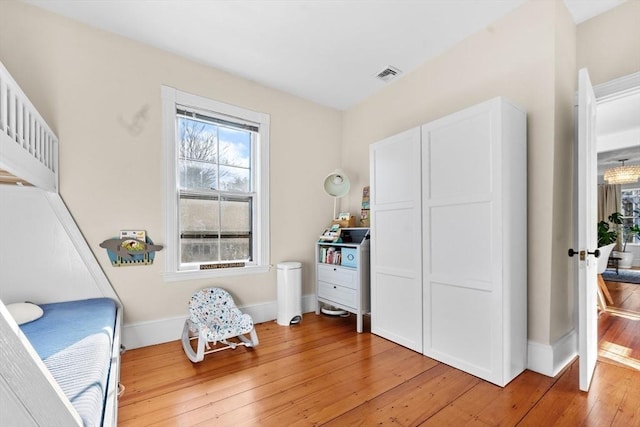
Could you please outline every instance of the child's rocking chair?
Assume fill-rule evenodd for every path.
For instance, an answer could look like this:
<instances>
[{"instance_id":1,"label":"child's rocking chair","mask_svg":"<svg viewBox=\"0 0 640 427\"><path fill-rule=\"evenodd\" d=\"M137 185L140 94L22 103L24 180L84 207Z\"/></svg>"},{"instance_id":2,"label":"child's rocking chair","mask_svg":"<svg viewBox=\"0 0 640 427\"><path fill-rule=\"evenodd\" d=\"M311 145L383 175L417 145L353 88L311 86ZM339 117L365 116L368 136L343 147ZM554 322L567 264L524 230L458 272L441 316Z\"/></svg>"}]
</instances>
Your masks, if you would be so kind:
<instances>
[{"instance_id":1,"label":"child's rocking chair","mask_svg":"<svg viewBox=\"0 0 640 427\"><path fill-rule=\"evenodd\" d=\"M234 349L238 346L255 347L259 343L252 319L249 314L244 314L237 308L231 295L222 288L205 288L193 294L189 303L190 316L185 322L182 337L182 342L185 353L190 360L195 363L204 360L204 355L229 348ZM197 350L192 349L191 340L197 340ZM229 341L236 337L239 341ZM250 334L250 339L243 335ZM223 346L215 346L219 342Z\"/></svg>"}]
</instances>

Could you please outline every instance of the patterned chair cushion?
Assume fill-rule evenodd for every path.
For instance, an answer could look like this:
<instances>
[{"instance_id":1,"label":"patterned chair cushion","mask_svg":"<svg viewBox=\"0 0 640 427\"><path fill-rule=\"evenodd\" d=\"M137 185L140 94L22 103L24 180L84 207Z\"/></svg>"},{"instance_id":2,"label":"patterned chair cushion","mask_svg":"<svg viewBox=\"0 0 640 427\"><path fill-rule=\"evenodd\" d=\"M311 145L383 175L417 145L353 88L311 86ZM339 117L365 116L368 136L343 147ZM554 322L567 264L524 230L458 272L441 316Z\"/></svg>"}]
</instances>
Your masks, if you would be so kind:
<instances>
[{"instance_id":1,"label":"patterned chair cushion","mask_svg":"<svg viewBox=\"0 0 640 427\"><path fill-rule=\"evenodd\" d=\"M249 314L243 314L236 306L233 299L229 293L223 289L219 288L206 288L194 293L189 303L190 319L194 326L201 328L206 332L207 340L211 342L217 342L243 334L249 333L253 328L253 321Z\"/></svg>"}]
</instances>

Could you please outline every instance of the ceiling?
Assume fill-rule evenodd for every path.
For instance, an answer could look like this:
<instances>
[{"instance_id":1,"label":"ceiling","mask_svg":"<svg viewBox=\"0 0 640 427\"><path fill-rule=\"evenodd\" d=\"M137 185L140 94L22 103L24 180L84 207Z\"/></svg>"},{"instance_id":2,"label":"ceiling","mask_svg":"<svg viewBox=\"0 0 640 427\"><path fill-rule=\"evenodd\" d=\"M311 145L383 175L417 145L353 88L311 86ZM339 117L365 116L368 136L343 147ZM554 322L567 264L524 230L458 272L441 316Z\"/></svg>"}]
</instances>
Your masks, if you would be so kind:
<instances>
[{"instance_id":1,"label":"ceiling","mask_svg":"<svg viewBox=\"0 0 640 427\"><path fill-rule=\"evenodd\" d=\"M596 130L598 137L598 172L601 176L607 168L621 165L620 160L626 159L625 164L640 164L640 93L636 93L630 96L599 104L597 113Z\"/></svg>"},{"instance_id":2,"label":"ceiling","mask_svg":"<svg viewBox=\"0 0 640 427\"><path fill-rule=\"evenodd\" d=\"M394 81L383 81L375 76L389 66L399 70L396 80L476 32L481 30L523 4L528 0L164 0L113 0L91 1L69 0L21 0L106 31L112 32L288 93L340 110L348 109ZM620 150L607 148L599 156L600 170L618 164L621 158L629 159L628 163L640 163L640 95L634 98L599 106L598 125L599 144L603 141L635 138L637 145ZM577 25L620 4L627 0L563 0Z\"/></svg>"},{"instance_id":3,"label":"ceiling","mask_svg":"<svg viewBox=\"0 0 640 427\"><path fill-rule=\"evenodd\" d=\"M377 79L377 74L389 66L401 70L397 79L474 33L481 30L523 4L526 0L209 0L120 0L98 1L63 0L22 0L97 28L118 34L193 60L336 109L347 109L391 83ZM575 22L580 23L616 6L626 0L564 0Z\"/></svg>"}]
</instances>

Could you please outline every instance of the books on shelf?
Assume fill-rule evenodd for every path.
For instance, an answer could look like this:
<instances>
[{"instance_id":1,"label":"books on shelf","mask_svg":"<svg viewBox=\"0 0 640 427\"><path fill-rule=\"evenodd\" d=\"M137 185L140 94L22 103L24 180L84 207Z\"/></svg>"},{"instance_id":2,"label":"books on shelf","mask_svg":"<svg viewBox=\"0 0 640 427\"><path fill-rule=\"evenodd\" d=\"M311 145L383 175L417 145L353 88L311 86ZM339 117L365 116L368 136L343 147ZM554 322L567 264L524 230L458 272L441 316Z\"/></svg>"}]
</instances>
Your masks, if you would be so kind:
<instances>
[{"instance_id":1,"label":"books on shelf","mask_svg":"<svg viewBox=\"0 0 640 427\"><path fill-rule=\"evenodd\" d=\"M328 264L340 265L342 261L342 257L341 250L335 247L322 247L320 253L320 262Z\"/></svg>"},{"instance_id":2,"label":"books on shelf","mask_svg":"<svg viewBox=\"0 0 640 427\"><path fill-rule=\"evenodd\" d=\"M359 251L357 248L363 245L368 245L369 233L369 228L360 227L354 228L339 228L335 225L326 230L316 244L317 263L337 265L345 267L358 268ZM328 233L335 233L339 231L338 240L331 240L337 236L328 235Z\"/></svg>"},{"instance_id":3,"label":"books on shelf","mask_svg":"<svg viewBox=\"0 0 640 427\"><path fill-rule=\"evenodd\" d=\"M370 187L366 185L363 189L362 200L361 208L364 209L370 209Z\"/></svg>"},{"instance_id":4,"label":"books on shelf","mask_svg":"<svg viewBox=\"0 0 640 427\"><path fill-rule=\"evenodd\" d=\"M360 222L361 226L366 227L370 225L369 219L370 213L370 186L364 186L363 191L361 209L361 215Z\"/></svg>"},{"instance_id":5,"label":"books on shelf","mask_svg":"<svg viewBox=\"0 0 640 427\"><path fill-rule=\"evenodd\" d=\"M121 230L120 233L120 238L123 239L131 239L138 240L144 242L146 242L146 232L143 230Z\"/></svg>"},{"instance_id":6,"label":"books on shelf","mask_svg":"<svg viewBox=\"0 0 640 427\"><path fill-rule=\"evenodd\" d=\"M329 228L325 229L325 230L318 240L322 241L332 242L336 242L340 239L341 231L339 224L334 224Z\"/></svg>"}]
</instances>

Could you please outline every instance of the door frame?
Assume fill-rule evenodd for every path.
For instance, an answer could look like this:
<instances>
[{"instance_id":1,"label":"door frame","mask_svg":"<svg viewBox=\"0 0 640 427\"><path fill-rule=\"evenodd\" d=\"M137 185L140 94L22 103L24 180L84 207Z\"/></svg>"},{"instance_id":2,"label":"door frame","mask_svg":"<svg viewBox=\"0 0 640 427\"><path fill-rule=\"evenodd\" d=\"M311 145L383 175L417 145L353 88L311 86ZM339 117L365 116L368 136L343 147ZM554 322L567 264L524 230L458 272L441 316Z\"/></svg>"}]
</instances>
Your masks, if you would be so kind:
<instances>
[{"instance_id":1,"label":"door frame","mask_svg":"<svg viewBox=\"0 0 640 427\"><path fill-rule=\"evenodd\" d=\"M597 105L640 93L640 71L593 86ZM577 262L573 265L574 271L574 298L575 302L574 317L574 328L577 330L579 323L579 312L580 308L579 299L579 267ZM574 99L574 111L577 112L578 100L578 93L576 92ZM577 226L577 217L574 212L574 222L576 228ZM577 124L578 116L574 118L576 125L575 129L577 130ZM577 239L577 233L574 237L575 242ZM597 169L592 172L597 175ZM577 133L573 136L577 140ZM580 354L579 348L575 350ZM590 343L586 343L587 348ZM580 345L578 340L578 346Z\"/></svg>"},{"instance_id":2,"label":"door frame","mask_svg":"<svg viewBox=\"0 0 640 427\"><path fill-rule=\"evenodd\" d=\"M593 86L594 92L596 96L596 100L598 104L632 95L640 92L640 71Z\"/></svg>"}]
</instances>

